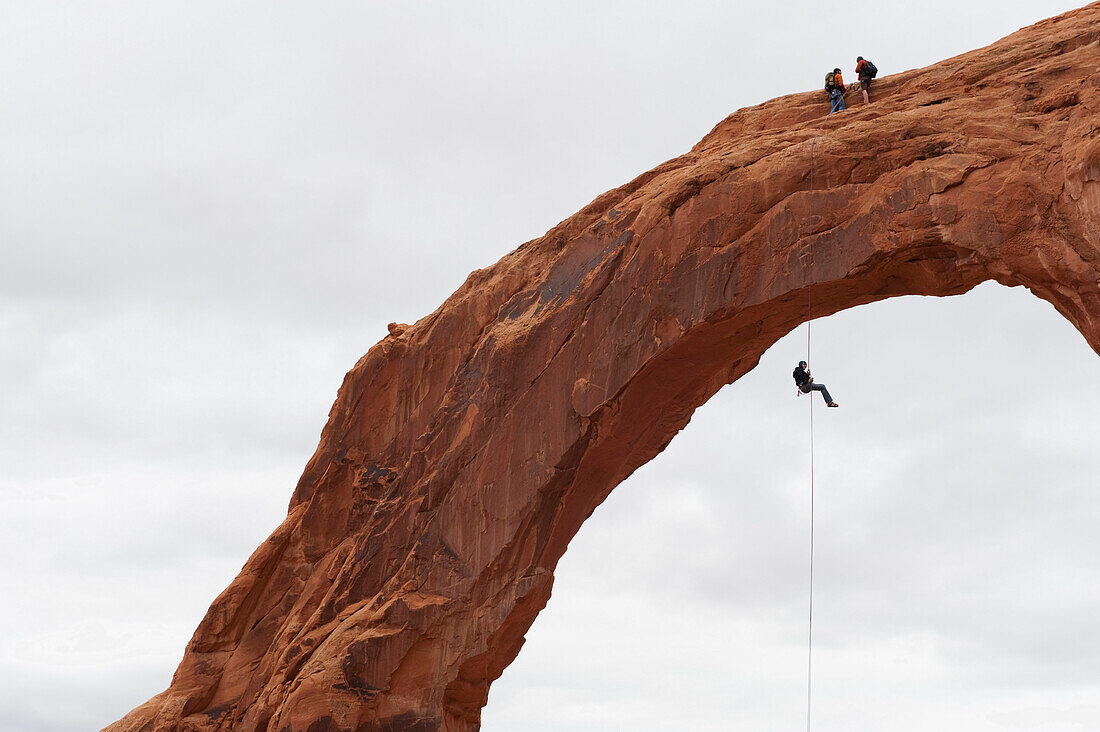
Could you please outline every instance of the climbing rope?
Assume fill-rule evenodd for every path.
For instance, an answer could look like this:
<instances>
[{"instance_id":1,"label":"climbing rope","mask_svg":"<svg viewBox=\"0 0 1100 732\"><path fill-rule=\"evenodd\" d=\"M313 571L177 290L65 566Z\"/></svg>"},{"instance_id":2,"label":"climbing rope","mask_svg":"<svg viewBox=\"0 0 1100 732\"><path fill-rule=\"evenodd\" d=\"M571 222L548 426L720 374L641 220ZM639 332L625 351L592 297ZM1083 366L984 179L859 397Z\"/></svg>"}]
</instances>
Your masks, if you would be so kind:
<instances>
[{"instance_id":1,"label":"climbing rope","mask_svg":"<svg viewBox=\"0 0 1100 732\"><path fill-rule=\"evenodd\" d=\"M812 665L813 621L813 586L815 532L814 509L814 459L813 390L808 394L809 398L810 480L810 527L808 612L806 722L807 732L810 732L812 709ZM807 287L807 331L806 360L810 364L812 303L809 281ZM816 143L816 137L811 144L810 191L814 191L814 150ZM813 247L811 242L809 274L808 280L812 280L814 257Z\"/></svg>"}]
</instances>

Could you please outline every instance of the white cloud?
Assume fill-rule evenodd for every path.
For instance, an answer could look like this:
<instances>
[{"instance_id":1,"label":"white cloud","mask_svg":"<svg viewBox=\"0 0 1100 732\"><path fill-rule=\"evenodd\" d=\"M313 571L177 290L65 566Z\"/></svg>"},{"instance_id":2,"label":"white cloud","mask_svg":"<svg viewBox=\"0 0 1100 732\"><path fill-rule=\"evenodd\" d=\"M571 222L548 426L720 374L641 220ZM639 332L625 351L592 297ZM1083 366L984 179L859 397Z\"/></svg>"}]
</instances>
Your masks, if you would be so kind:
<instances>
[{"instance_id":1,"label":"white cloud","mask_svg":"<svg viewBox=\"0 0 1100 732\"><path fill-rule=\"evenodd\" d=\"M1 35L0 238L5 244L0 279L0 555L0 629L1 732L87 729L106 724L166 686L187 640L207 606L281 517L344 373L393 320L410 322L432 311L467 275L565 218L600 193L684 151L732 109L818 85L824 69L861 52L890 74L982 45L1071 5L1059 2L946 3L913 6L719 3L559 3L543 6L437 3L185 4L43 2L6 8ZM833 727L998 729L1013 721L1052 723L1079 729L1095 689L1096 523L1092 452L1100 361L1052 310L1021 292L986 286L961 299L894 301L849 311L815 324L813 364L843 406L819 416L819 720ZM616 490L577 538L561 566L554 596L517 662L493 688L485 729L763 729L801 725L806 581L805 398L795 400L788 375L803 346L798 332L775 346L753 373L714 398L664 454Z\"/></svg>"}]
</instances>

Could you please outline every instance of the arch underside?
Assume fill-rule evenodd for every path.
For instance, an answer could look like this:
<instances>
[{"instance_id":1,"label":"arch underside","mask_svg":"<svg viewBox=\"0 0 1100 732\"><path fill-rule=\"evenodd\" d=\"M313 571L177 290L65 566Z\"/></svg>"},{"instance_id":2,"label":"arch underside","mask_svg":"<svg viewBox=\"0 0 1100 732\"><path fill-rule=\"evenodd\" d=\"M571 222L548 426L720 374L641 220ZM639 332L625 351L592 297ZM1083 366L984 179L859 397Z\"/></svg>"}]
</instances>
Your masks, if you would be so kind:
<instances>
[{"instance_id":1,"label":"arch underside","mask_svg":"<svg viewBox=\"0 0 1100 732\"><path fill-rule=\"evenodd\" d=\"M720 124L690 152L599 198L575 216L471 277L440 309L411 326L397 326L347 374L317 449L295 491L287 518L209 609L168 689L108 730L477 730L490 685L519 652L525 632L549 598L555 566L581 525L616 485L663 449L703 402L754 367L767 348L806 320L898 295L955 295L988 280L1025 287L1052 304L1100 352L1100 6L1095 4L946 63L878 81L874 103L826 118L819 94L794 95L736 112Z\"/></svg>"}]
</instances>

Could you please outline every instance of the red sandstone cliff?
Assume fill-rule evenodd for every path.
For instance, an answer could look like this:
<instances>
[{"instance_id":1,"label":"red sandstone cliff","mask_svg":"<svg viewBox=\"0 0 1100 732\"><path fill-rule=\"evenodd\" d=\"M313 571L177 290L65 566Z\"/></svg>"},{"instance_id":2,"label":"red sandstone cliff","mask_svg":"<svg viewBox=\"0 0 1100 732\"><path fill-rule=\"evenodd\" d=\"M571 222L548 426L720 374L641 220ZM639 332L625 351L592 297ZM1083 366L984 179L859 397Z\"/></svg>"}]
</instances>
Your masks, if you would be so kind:
<instances>
[{"instance_id":1,"label":"red sandstone cliff","mask_svg":"<svg viewBox=\"0 0 1100 732\"><path fill-rule=\"evenodd\" d=\"M620 481L663 449L703 401L751 369L769 346L804 321L808 293L819 316L895 295L958 295L986 279L1026 287L1055 306L1098 349L1100 339L1100 2L1018 32L992 46L927 68L878 80L874 102L828 118L821 92L791 95L730 115L689 152L602 196L554 229L471 276L438 310L411 326L396 326L347 373L317 449L294 492L287 517L211 607L190 643L170 687L107 729L118 732L200 730L345 732L477 729L489 686L519 652L524 634L550 595L554 568L583 521Z\"/></svg>"}]
</instances>

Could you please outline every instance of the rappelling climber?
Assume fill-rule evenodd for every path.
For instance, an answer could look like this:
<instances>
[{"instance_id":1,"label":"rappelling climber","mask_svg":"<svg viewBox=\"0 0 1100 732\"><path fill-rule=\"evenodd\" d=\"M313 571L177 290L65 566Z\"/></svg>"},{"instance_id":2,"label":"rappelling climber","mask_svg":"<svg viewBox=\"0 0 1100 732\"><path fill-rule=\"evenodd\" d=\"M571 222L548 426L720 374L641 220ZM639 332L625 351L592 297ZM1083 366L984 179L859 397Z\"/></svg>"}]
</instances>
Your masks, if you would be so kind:
<instances>
[{"instance_id":1,"label":"rappelling climber","mask_svg":"<svg viewBox=\"0 0 1100 732\"><path fill-rule=\"evenodd\" d=\"M825 76L825 91L829 94L831 105L830 114L847 109L843 98L847 90L844 85L840 68L836 68Z\"/></svg>"},{"instance_id":2,"label":"rappelling climber","mask_svg":"<svg viewBox=\"0 0 1100 732\"><path fill-rule=\"evenodd\" d=\"M865 59L861 56L857 56L855 70L860 84L860 88L865 102L869 104L869 90L871 83L877 75L877 67L871 62Z\"/></svg>"},{"instance_id":3,"label":"rappelling climber","mask_svg":"<svg viewBox=\"0 0 1100 732\"><path fill-rule=\"evenodd\" d=\"M839 406L832 398L824 384L814 384L811 372L808 370L806 361L800 361L794 371L793 376L797 386L800 392L808 394L812 391L820 391L828 407L837 407Z\"/></svg>"}]
</instances>

